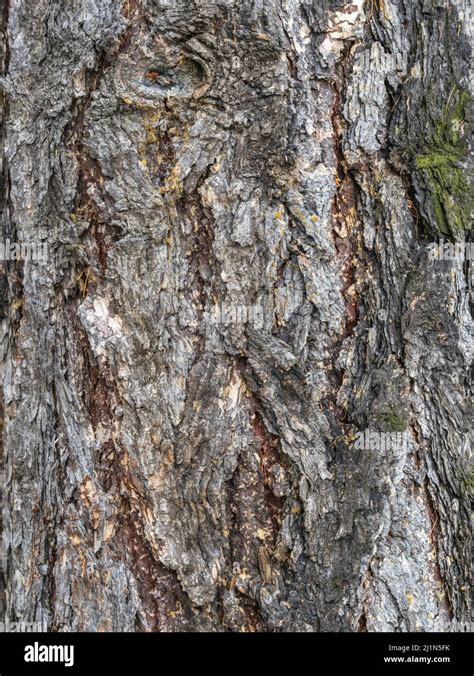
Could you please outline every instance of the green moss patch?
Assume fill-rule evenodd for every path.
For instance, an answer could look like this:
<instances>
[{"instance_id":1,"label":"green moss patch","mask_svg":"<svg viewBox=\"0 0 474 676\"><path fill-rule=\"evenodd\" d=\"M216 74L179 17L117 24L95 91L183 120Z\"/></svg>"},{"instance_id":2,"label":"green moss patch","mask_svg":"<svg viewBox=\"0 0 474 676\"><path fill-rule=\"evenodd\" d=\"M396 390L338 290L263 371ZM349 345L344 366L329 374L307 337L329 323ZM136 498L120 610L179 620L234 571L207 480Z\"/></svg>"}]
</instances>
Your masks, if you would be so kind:
<instances>
[{"instance_id":1,"label":"green moss patch","mask_svg":"<svg viewBox=\"0 0 474 676\"><path fill-rule=\"evenodd\" d=\"M442 116L437 122L431 140L414 159L415 168L420 174L431 193L433 210L439 232L445 235L454 235L470 227L470 214L473 204L472 188L459 163L466 158L468 151L467 143L462 136L462 127L465 117L465 111L470 98L470 93L453 86Z\"/></svg>"},{"instance_id":2,"label":"green moss patch","mask_svg":"<svg viewBox=\"0 0 474 676\"><path fill-rule=\"evenodd\" d=\"M395 432L402 432L406 430L409 422L407 418L404 413L398 411L392 407L382 412L379 417L380 423L382 424L386 431Z\"/></svg>"}]
</instances>

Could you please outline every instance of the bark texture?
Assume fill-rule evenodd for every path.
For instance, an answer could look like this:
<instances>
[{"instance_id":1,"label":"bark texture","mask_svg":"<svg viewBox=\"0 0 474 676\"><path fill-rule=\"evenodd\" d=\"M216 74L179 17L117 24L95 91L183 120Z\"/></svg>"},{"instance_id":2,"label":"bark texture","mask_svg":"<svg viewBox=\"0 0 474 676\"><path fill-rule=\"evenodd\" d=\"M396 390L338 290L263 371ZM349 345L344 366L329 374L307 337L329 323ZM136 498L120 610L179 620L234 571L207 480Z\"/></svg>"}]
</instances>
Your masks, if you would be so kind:
<instances>
[{"instance_id":1,"label":"bark texture","mask_svg":"<svg viewBox=\"0 0 474 676\"><path fill-rule=\"evenodd\" d=\"M430 241L465 241L470 220L466 135L469 95L469 15L466 0L100 0L4 0L3 235L12 240L48 244L47 260L3 263L2 315L5 494L3 528L7 559L5 613L10 620L45 622L52 631L431 631L468 618L470 565L468 443L465 394L472 341L465 260L433 261L429 254ZM407 444L357 449L353 438L362 430L406 434ZM246 320L225 319L226 311L245 308Z\"/></svg>"}]
</instances>

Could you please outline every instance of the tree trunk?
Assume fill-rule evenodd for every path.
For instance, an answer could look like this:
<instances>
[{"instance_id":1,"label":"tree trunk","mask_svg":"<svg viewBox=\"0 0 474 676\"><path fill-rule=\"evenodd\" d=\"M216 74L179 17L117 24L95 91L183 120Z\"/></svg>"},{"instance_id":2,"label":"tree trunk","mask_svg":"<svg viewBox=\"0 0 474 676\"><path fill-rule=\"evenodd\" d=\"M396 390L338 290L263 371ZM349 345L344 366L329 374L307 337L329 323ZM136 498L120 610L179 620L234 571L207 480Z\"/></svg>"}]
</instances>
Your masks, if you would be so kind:
<instances>
[{"instance_id":1,"label":"tree trunk","mask_svg":"<svg viewBox=\"0 0 474 676\"><path fill-rule=\"evenodd\" d=\"M7 620L44 622L51 631L433 631L468 619L469 513L465 395L469 350L469 298L465 255L435 257L433 242L465 242L470 216L465 130L469 67L467 0L126 0L122 5L115 0L4 0L3 23L3 239L26 245L22 254L2 264L3 344L5 609Z\"/></svg>"}]
</instances>

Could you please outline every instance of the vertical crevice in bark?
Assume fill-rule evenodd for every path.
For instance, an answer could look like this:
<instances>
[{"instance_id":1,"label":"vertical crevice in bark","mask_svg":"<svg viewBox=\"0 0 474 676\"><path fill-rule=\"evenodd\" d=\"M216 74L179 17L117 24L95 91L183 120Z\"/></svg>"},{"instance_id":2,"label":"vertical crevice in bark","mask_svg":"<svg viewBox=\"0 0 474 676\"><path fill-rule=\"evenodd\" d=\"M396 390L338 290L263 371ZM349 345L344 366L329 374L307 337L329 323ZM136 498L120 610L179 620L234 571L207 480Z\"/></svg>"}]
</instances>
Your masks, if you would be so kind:
<instances>
[{"instance_id":1,"label":"vertical crevice in bark","mask_svg":"<svg viewBox=\"0 0 474 676\"><path fill-rule=\"evenodd\" d=\"M3 443L4 425L4 400L2 387L0 394L0 619L3 623L6 607L5 588L6 562L4 536L4 520L7 516L6 493L6 478ZM3 242L10 231L8 205L8 168L5 155L6 120L8 115L7 98L4 90L0 86L0 226ZM2 261L0 269L0 368L3 382L3 371L5 364L6 345L8 340L8 290L7 267L6 261ZM1 0L0 5L0 77L4 77L8 68L8 49L7 28L9 9L9 0Z\"/></svg>"}]
</instances>

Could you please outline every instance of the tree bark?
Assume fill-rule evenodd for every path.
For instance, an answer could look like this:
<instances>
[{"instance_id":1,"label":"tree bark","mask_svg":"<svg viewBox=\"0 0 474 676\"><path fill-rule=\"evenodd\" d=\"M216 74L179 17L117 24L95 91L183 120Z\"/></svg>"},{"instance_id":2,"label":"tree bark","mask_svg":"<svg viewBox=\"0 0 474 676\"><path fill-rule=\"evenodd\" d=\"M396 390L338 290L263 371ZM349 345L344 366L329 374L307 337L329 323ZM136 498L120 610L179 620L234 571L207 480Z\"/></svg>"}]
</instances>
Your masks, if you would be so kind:
<instances>
[{"instance_id":1,"label":"tree bark","mask_svg":"<svg viewBox=\"0 0 474 676\"><path fill-rule=\"evenodd\" d=\"M465 400L470 350L469 291L465 257L435 261L432 242L465 242L470 222L466 132L469 96L468 0L111 0L3 0L3 238L34 245L38 256L3 263L2 292L5 613L8 620L44 622L51 631L433 631L468 619L470 569L468 431Z\"/></svg>"}]
</instances>

